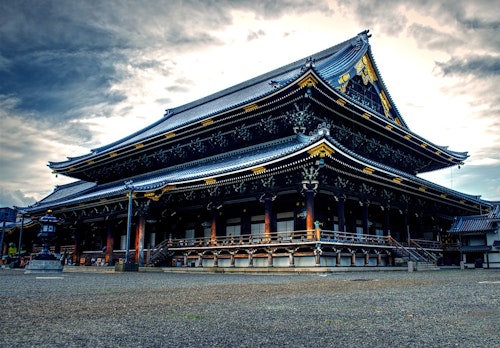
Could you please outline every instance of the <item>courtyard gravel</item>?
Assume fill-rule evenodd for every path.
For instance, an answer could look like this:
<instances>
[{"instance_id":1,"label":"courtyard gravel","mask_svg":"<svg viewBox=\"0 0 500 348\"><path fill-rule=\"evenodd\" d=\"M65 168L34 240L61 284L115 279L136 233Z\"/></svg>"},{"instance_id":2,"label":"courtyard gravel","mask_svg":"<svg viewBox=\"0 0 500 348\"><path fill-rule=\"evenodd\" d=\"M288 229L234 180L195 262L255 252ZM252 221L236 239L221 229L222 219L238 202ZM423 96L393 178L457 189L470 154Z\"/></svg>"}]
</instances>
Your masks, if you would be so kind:
<instances>
[{"instance_id":1,"label":"courtyard gravel","mask_svg":"<svg viewBox=\"0 0 500 348\"><path fill-rule=\"evenodd\" d=\"M144 272L128 273L97 273L25 274L19 270L5 269L0 271L0 347L259 347L500 347L500 270L448 270L421 272L339 272L309 275L176 273Z\"/></svg>"}]
</instances>

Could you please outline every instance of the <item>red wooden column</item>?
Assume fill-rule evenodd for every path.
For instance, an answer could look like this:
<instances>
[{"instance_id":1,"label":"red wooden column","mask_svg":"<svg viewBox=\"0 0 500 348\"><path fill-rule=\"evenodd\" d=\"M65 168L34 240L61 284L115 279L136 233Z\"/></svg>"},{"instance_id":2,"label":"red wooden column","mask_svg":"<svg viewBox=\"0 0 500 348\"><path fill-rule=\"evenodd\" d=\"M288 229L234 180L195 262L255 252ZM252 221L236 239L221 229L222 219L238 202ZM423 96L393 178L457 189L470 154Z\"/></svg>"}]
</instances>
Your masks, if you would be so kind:
<instances>
[{"instance_id":1,"label":"red wooden column","mask_svg":"<svg viewBox=\"0 0 500 348\"><path fill-rule=\"evenodd\" d=\"M72 261L74 265L78 265L80 264L81 246L80 247L81 241L82 229L82 225L81 223L77 223L74 232L74 250L73 254Z\"/></svg>"},{"instance_id":2,"label":"red wooden column","mask_svg":"<svg viewBox=\"0 0 500 348\"><path fill-rule=\"evenodd\" d=\"M135 261L137 264L142 266L144 262L144 244L145 230L146 220L145 216L141 215L140 215L137 222L136 229L136 234L135 251L136 249L135 257Z\"/></svg>"},{"instance_id":3,"label":"red wooden column","mask_svg":"<svg viewBox=\"0 0 500 348\"><path fill-rule=\"evenodd\" d=\"M211 231L210 236L211 244L216 244L217 228L217 209L214 207L212 207L211 210Z\"/></svg>"},{"instance_id":4,"label":"red wooden column","mask_svg":"<svg viewBox=\"0 0 500 348\"><path fill-rule=\"evenodd\" d=\"M270 235L272 231L273 220L272 211L272 201L277 197L271 193L267 192L269 193L265 193L260 197L260 201L264 203L264 238L265 242L270 241L271 237Z\"/></svg>"},{"instance_id":5,"label":"red wooden column","mask_svg":"<svg viewBox=\"0 0 500 348\"><path fill-rule=\"evenodd\" d=\"M314 229L314 201L315 191L311 189L308 189L304 191L305 200L306 218L306 228L308 231ZM308 234L308 239L313 237L314 236L309 236L309 232Z\"/></svg>"},{"instance_id":6,"label":"red wooden column","mask_svg":"<svg viewBox=\"0 0 500 348\"><path fill-rule=\"evenodd\" d=\"M112 225L113 227L113 222L114 222L112 218L109 218L107 222L107 234L106 243L105 262L106 264L110 264L112 262L113 258L114 241L113 230Z\"/></svg>"}]
</instances>

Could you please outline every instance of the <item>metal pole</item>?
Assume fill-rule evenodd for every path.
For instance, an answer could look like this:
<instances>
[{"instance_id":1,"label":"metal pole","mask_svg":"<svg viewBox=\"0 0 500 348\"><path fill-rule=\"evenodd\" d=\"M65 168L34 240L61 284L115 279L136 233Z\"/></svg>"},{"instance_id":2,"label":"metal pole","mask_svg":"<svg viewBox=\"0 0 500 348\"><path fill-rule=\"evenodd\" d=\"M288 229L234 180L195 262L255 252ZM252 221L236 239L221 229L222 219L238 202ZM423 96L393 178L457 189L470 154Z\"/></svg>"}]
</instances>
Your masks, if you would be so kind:
<instances>
[{"instance_id":1,"label":"metal pole","mask_svg":"<svg viewBox=\"0 0 500 348\"><path fill-rule=\"evenodd\" d=\"M24 219L24 215L25 211L21 212L21 219L20 234L19 236L18 251L17 253L20 259L21 256L21 249L22 237L23 231Z\"/></svg>"},{"instance_id":2,"label":"metal pole","mask_svg":"<svg viewBox=\"0 0 500 348\"><path fill-rule=\"evenodd\" d=\"M133 188L132 186L128 186L129 192L128 212L127 219L127 230L126 243L126 247L125 262L129 263L130 253L130 242L131 230L132 210L132 200Z\"/></svg>"},{"instance_id":3,"label":"metal pole","mask_svg":"<svg viewBox=\"0 0 500 348\"><path fill-rule=\"evenodd\" d=\"M3 255L3 244L5 232L6 218L8 217L4 216L2 228L2 232L0 240L0 260L2 259Z\"/></svg>"}]
</instances>

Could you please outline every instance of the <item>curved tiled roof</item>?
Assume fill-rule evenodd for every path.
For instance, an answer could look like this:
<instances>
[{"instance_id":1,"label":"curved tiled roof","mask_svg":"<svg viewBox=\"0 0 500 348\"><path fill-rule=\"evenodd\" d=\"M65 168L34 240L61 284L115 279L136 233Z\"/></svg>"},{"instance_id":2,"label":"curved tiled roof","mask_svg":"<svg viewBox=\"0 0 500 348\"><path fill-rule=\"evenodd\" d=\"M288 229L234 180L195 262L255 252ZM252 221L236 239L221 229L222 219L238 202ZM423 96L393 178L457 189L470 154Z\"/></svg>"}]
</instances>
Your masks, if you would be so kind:
<instances>
[{"instance_id":1,"label":"curved tiled roof","mask_svg":"<svg viewBox=\"0 0 500 348\"><path fill-rule=\"evenodd\" d=\"M289 155L293 154L309 145L311 138L302 136L294 136L276 141L226 153L221 155L214 156L186 164L170 167L166 169L146 174L133 178L134 192L147 192L168 186L208 178L214 178L218 176L249 169L282 159ZM56 199L44 200L33 206L31 210L39 210L46 206L58 206L76 204L82 202L104 198L127 192L129 188L121 181L97 186L86 192L81 191L77 196L69 189L61 190ZM76 187L84 187L95 184L81 181L73 185ZM65 191L68 195L64 196Z\"/></svg>"},{"instance_id":2,"label":"curved tiled roof","mask_svg":"<svg viewBox=\"0 0 500 348\"><path fill-rule=\"evenodd\" d=\"M325 141L342 157L357 163L358 169L364 166L369 166L380 172L384 172L390 176L397 176L407 181L446 193L453 196L484 204L478 197L464 194L438 185L428 181L363 157L341 145L325 131L318 130L315 134L308 136L302 134L247 148L230 152L189 163L171 167L166 169L132 178L135 192L149 192L160 189L170 185L179 185L199 180L210 179L236 173L280 161L305 151ZM119 195L128 192L128 186L123 181L96 186L92 183L80 182L68 185L63 189L56 190L57 194L50 199L46 199L33 206L31 210L40 210L44 206L51 207L75 204Z\"/></svg>"},{"instance_id":3,"label":"curved tiled roof","mask_svg":"<svg viewBox=\"0 0 500 348\"><path fill-rule=\"evenodd\" d=\"M319 72L332 73L332 69L341 71L345 66L357 63L353 59L360 57L366 52L369 46L367 32L362 32L355 37L337 45L249 80L187 104L168 110L165 116L161 119L143 129L113 143L94 149L91 153L61 162L49 162L50 167L54 169L61 168L69 165L74 161L88 160L99 154L115 150L124 146L136 143L153 136L165 133L207 118L213 115L238 106L249 103L254 100L275 92L300 76L304 69L314 64ZM277 84L270 83L273 81L277 82ZM338 60L339 66L335 65Z\"/></svg>"}]
</instances>

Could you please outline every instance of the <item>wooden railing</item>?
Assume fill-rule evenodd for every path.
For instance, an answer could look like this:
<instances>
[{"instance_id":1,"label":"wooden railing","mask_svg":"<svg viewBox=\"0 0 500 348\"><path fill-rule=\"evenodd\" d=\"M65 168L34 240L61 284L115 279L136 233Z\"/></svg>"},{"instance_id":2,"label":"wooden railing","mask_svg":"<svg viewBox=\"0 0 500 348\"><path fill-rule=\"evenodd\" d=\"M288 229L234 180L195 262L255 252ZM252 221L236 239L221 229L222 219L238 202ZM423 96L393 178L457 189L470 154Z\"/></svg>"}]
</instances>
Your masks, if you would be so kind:
<instances>
[{"instance_id":1,"label":"wooden railing","mask_svg":"<svg viewBox=\"0 0 500 348\"><path fill-rule=\"evenodd\" d=\"M230 236L217 236L214 238L207 237L195 238L171 239L166 242L166 246L170 248L197 247L212 247L246 245L292 243L317 242L317 241L341 243L349 243L379 245L389 245L388 236L368 235L346 232L316 229L318 230L302 230L296 231L276 232Z\"/></svg>"}]
</instances>

